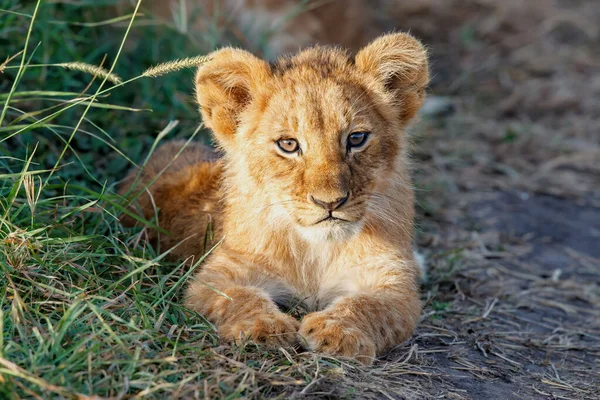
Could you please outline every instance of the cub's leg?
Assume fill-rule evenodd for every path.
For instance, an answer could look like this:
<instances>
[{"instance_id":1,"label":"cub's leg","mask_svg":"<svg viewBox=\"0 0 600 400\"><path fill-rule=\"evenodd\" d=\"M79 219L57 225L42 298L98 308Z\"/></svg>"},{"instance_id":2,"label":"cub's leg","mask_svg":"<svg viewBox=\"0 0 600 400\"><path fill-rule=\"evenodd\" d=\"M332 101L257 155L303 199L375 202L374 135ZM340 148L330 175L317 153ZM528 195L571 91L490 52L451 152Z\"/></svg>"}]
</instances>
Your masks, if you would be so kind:
<instances>
[{"instance_id":1,"label":"cub's leg","mask_svg":"<svg viewBox=\"0 0 600 400\"><path fill-rule=\"evenodd\" d=\"M418 288L418 272L406 271L406 262L403 267L393 268L385 267L372 269L365 273L360 273L355 276L368 277L371 282L378 281L377 285L357 294L345 296L337 299L323 311L311 313L304 317L299 330L300 340L312 350L333 355L354 358L366 365L372 364L376 355L408 339L412 334L420 317L421 309ZM364 285L365 281L357 281L357 286Z\"/></svg>"},{"instance_id":2,"label":"cub's leg","mask_svg":"<svg viewBox=\"0 0 600 400\"><path fill-rule=\"evenodd\" d=\"M221 337L227 341L242 341L248 338L257 343L280 346L292 344L296 342L299 323L294 317L281 312L271 296L277 293L282 294L286 291L284 285L263 266L240 262L238 257L224 246L216 249L209 260L191 282L186 293L186 306L202 314L215 325Z\"/></svg>"},{"instance_id":3,"label":"cub's leg","mask_svg":"<svg viewBox=\"0 0 600 400\"><path fill-rule=\"evenodd\" d=\"M175 247L169 255L173 258L201 257L205 251L205 243L209 246L219 240L218 222L214 223L220 214L219 195L219 185L222 166L215 154L209 147L196 143L190 143L185 147L185 141L171 141L159 147L142 170L132 170L124 180L119 190L119 194L132 200L129 211L147 220L155 220L159 227L165 229L169 234L160 233L155 230L149 230L150 241L162 251ZM134 226L138 221L125 213L120 219L124 226Z\"/></svg>"}]
</instances>

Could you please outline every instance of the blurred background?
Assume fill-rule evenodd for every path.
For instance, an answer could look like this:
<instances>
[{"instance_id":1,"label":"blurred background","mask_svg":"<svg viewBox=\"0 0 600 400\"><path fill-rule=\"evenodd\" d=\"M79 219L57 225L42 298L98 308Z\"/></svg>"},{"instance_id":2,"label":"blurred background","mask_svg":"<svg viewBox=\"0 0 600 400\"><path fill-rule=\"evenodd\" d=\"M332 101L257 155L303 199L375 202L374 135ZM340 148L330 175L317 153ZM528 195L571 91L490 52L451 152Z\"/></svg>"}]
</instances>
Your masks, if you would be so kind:
<instances>
[{"instance_id":1,"label":"blurred background","mask_svg":"<svg viewBox=\"0 0 600 400\"><path fill-rule=\"evenodd\" d=\"M124 262L159 257L143 243L143 231L135 236L118 226L119 201L113 195L115 183L134 165L142 163L157 139L189 138L202 122L192 96L193 67L155 78L138 78L147 68L166 61L204 54L224 45L244 47L268 59L314 44L336 44L355 51L379 34L393 30L409 31L425 43L430 50L432 79L422 117L410 130L418 204L417 244L426 257L431 276L424 286L425 319L412 342L389 356L368 378L358 372L335 378L323 377L309 392L321 390L342 396L348 389L367 398L384 386L393 396L450 394L455 398L598 398L600 333L600 2L596 0L279 0L147 0L141 1L80 0L0 1L0 105L0 201L5 304L13 303L4 326L16 329L14 301L55 295L47 287L78 294L70 284L101 292L112 288L107 281L126 277L135 266L116 267ZM51 382L60 381L57 374L23 358L27 346L5 352L15 355L18 364ZM178 300L171 290L182 283L168 274L158 294L143 286L141 304L155 296ZM297 377L295 366L256 379L271 393L297 393L292 389L275 389L266 382L286 374ZM240 379L224 366L232 390L217 385L206 389L216 397L235 392ZM62 295L54 306L44 303L40 313L60 320L61 307L72 303ZM121 371L112 383L98 382L102 394L111 395L128 375ZM99 265L110 266L89 276L72 266L74 256L88 269ZM112 69L112 73L128 83L106 82L96 68ZM89 393L83 378L62 384ZM184 324L188 315L182 310L168 327ZM400 368L412 373L410 384L400 378ZM193 342L204 328L194 334L187 331L181 336ZM208 132L201 130L195 140L210 142ZM162 272L151 267L141 281ZM25 332L21 337L23 344L36 335ZM114 312L128 315L130 303ZM85 98L101 91L92 102ZM60 255L66 242L69 250Z\"/></svg>"},{"instance_id":2,"label":"blurred background","mask_svg":"<svg viewBox=\"0 0 600 400\"><path fill-rule=\"evenodd\" d=\"M394 29L410 31L430 48L433 76L429 93L434 96L425 113L444 114L444 110L454 110L437 121L446 124L444 142L460 153L470 172L479 176L483 170L494 169L493 182L522 185L554 193L592 193L590 176L570 174L564 163L597 165L599 77L598 70L599 5L594 1L531 0L526 2L482 0L453 1L349 0L280 0L144 0L113 72L125 79L137 76L147 67L166 61L205 53L227 44L244 47L268 59L316 43L340 45L355 51L377 35ZM108 68L113 63L136 2L126 1L42 1L30 36L27 62L36 66L79 61ZM99 128L116 141L116 146L134 158L170 120L179 119L181 135L190 134L200 121L191 97L193 69L152 80L144 78L110 94L110 104L150 111L90 110L89 118L97 127L85 122L81 128L102 137ZM90 75L54 66L31 67L21 78L19 88L80 93L90 82ZM0 41L6 57L12 57L22 50L35 2L2 1ZM89 134L75 135L72 149L81 151L81 157L102 154L96 159L85 160L106 178L127 167L127 162ZM56 110L58 100L43 95L20 95L6 112L5 122L33 120L22 113L37 110L34 119ZM60 113L66 128L36 133L41 146L48 146L48 163L61 142L53 140L68 131L70 112ZM18 56L5 66L0 81L2 93L9 92L20 61ZM15 136L16 149L32 142L32 131ZM96 79L87 90L91 92L101 79ZM430 138L431 134L418 129L421 135Z\"/></svg>"}]
</instances>

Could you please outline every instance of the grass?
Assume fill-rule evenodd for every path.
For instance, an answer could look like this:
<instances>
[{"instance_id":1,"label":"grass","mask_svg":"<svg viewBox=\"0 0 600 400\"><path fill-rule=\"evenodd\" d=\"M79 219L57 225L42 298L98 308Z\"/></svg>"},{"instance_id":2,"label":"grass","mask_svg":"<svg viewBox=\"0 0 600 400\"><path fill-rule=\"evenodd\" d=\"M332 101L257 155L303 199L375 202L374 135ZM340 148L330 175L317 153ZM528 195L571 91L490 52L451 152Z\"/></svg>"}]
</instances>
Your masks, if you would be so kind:
<instances>
[{"instance_id":1,"label":"grass","mask_svg":"<svg viewBox=\"0 0 600 400\"><path fill-rule=\"evenodd\" d=\"M145 230L123 230L116 217L125 210L114 186L130 167L143 163L161 141L175 138L207 141L192 95L193 66L220 43L235 42L236 36L214 28L200 38L188 31L185 16L180 13L171 21L157 22L128 0L34 1L0 0L0 210L0 399L173 398L424 398L433 394L450 398L594 398L599 396L597 371L600 335L598 312L598 259L557 236L550 245L542 237L555 234L538 223L539 238L499 232L495 220L517 228L524 217L504 208L517 201L509 194L489 193L490 188L532 190L528 204L539 204L538 213L547 200L534 193L563 193L596 202L593 165L565 170L569 179L549 175L570 160L588 161L578 153L597 154L597 115L590 111L597 95L590 84L585 56L574 71L567 70L547 31L540 54L559 58L550 64L556 73L540 75L534 71L526 80L545 87L565 74L589 93L563 121L553 109L537 109L542 99L524 97L507 118L493 107L514 91L529 90L522 81L509 89L494 85L500 72L515 69L525 74L523 51L503 30L489 32L490 11L473 0L468 23L458 26L455 3L426 13L437 24L422 24L419 10L403 10L405 28L431 40L433 56L440 59L435 85L459 104L458 114L423 123L415 152L419 202L419 246L428 254L429 282L423 287L425 306L423 320L414 338L378 361L372 369L294 349L265 349L250 343L231 347L220 342L210 322L181 306L181 292L192 269L179 263L168 263L145 242ZM569 235L584 232L597 211L559 199L561 213L549 212L554 220L580 224ZM528 15L517 0L510 0L509 12L496 17L523 26L515 30L526 43L534 22L513 17ZM571 51L593 55L593 43L584 41ZM537 257L549 249L560 256L541 264ZM531 46L541 43L536 33ZM473 62L490 58L493 64Z\"/></svg>"}]
</instances>

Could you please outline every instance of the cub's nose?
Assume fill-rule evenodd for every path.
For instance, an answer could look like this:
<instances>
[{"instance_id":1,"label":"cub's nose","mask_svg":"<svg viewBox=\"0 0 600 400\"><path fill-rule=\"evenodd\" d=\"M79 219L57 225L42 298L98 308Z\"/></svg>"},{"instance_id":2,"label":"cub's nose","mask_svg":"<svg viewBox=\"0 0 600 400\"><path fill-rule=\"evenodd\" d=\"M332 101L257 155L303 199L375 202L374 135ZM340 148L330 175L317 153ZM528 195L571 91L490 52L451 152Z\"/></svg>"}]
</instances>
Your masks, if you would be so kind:
<instances>
[{"instance_id":1,"label":"cub's nose","mask_svg":"<svg viewBox=\"0 0 600 400\"><path fill-rule=\"evenodd\" d=\"M336 210L346 203L349 197L349 193L345 195L347 196L342 197L330 202L322 200L316 198L311 195L309 196L311 201L315 204L323 208L328 211L332 211Z\"/></svg>"}]
</instances>

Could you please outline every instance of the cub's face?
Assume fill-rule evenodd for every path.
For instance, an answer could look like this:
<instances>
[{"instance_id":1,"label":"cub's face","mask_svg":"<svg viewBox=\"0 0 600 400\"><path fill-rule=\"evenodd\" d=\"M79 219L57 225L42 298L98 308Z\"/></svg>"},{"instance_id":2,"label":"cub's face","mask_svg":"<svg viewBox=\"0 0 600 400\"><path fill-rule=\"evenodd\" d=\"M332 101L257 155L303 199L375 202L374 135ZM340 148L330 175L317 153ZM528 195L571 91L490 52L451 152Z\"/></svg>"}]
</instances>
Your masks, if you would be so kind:
<instances>
[{"instance_id":1,"label":"cub's face","mask_svg":"<svg viewBox=\"0 0 600 400\"><path fill-rule=\"evenodd\" d=\"M280 60L277 64L269 65L243 51L227 49L216 53L208 64L200 68L197 77L197 94L205 122L212 128L219 143L236 169L236 173L244 175L243 190L257 194L268 211L273 224L293 224L301 235L311 241L344 239L359 231L367 211L375 199L386 199L383 191L388 184L394 170L404 167L403 150L404 145L403 128L421 106L423 88L427 82L427 64L424 50L416 40L405 34L383 36L359 53L353 61L340 50L315 48L307 50L292 58Z\"/></svg>"},{"instance_id":2,"label":"cub's face","mask_svg":"<svg viewBox=\"0 0 600 400\"><path fill-rule=\"evenodd\" d=\"M385 119L385 109L379 111L375 95L357 81L351 80L347 77L329 75L324 79L313 67L279 71L271 92L263 94L264 112L250 115L251 127L240 136L252 157L246 157L247 170L269 200L274 215L291 221L307 239L343 239L359 229L370 200L384 184L395 163L401 141L397 122Z\"/></svg>"}]
</instances>

